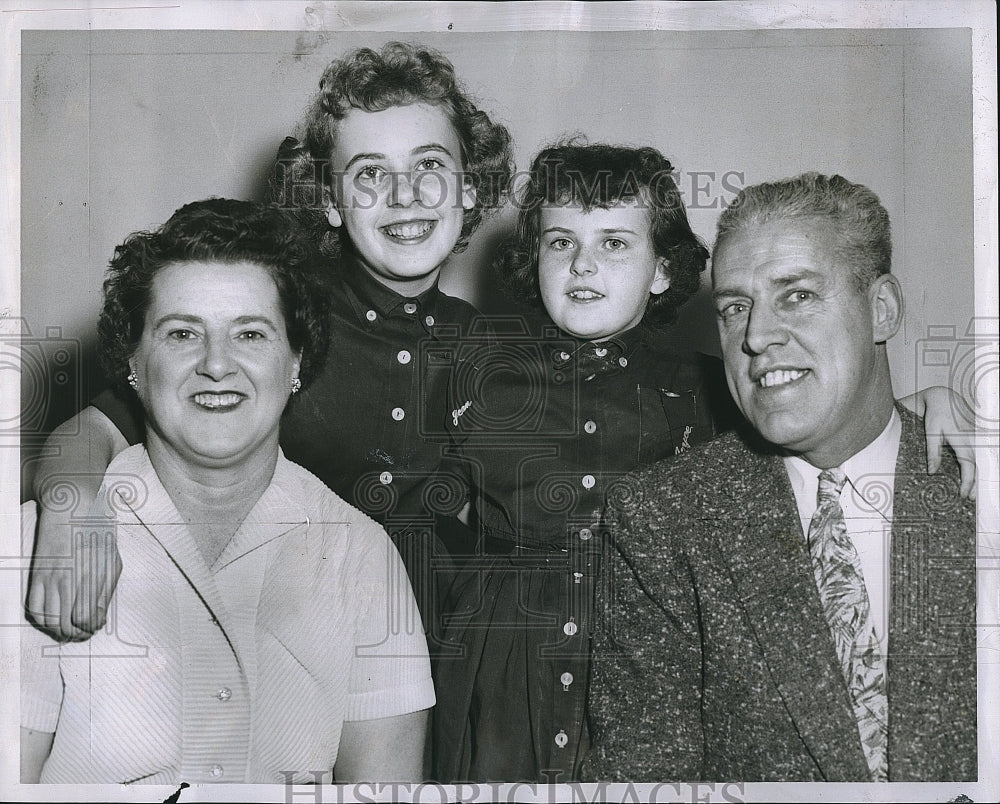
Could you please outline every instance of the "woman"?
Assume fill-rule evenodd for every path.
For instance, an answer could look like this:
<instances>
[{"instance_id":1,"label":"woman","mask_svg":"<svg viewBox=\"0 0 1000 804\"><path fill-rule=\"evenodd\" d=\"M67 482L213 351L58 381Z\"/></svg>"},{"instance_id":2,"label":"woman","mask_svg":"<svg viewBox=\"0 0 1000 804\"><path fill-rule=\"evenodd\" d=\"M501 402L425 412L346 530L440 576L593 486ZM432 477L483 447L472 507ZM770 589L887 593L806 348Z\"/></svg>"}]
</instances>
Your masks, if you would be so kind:
<instances>
[{"instance_id":1,"label":"woman","mask_svg":"<svg viewBox=\"0 0 1000 804\"><path fill-rule=\"evenodd\" d=\"M112 461L92 514L114 519L122 571L112 602L114 625L86 643L61 645L25 628L22 706L22 781L147 783L246 782L293 783L417 778L421 771L426 711L434 702L424 639L405 572L384 530L279 453L278 424L288 399L314 377L328 343L326 292L314 268L314 248L280 210L250 203L216 199L183 206L158 232L135 234L116 250L107 281L99 329L101 359L112 377L128 378L148 421L145 443L126 449Z\"/></svg>"}]
</instances>

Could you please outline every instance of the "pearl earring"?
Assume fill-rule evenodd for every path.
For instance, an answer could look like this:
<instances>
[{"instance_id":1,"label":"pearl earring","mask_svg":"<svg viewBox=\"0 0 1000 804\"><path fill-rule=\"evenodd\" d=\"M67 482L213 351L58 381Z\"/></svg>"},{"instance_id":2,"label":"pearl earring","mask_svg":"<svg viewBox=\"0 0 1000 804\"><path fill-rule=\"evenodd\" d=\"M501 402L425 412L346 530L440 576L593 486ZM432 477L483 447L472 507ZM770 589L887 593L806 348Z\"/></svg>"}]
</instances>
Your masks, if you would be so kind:
<instances>
[{"instance_id":1,"label":"pearl earring","mask_svg":"<svg viewBox=\"0 0 1000 804\"><path fill-rule=\"evenodd\" d=\"M138 392L138 380L137 375L134 369L132 369L127 377L127 381L128 383L134 391Z\"/></svg>"},{"instance_id":2,"label":"pearl earring","mask_svg":"<svg viewBox=\"0 0 1000 804\"><path fill-rule=\"evenodd\" d=\"M294 394L298 392L301 388L301 380L297 377L293 377L291 383L291 393Z\"/></svg>"}]
</instances>

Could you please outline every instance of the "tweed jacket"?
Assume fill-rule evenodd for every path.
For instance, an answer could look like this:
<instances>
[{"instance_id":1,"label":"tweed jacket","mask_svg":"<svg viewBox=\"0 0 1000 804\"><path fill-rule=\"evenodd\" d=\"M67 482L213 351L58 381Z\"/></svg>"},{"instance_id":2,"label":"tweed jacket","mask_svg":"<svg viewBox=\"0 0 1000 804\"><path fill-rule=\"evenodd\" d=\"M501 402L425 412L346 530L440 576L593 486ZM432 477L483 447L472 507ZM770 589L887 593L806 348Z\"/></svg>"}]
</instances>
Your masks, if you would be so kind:
<instances>
[{"instance_id":1,"label":"tweed jacket","mask_svg":"<svg viewBox=\"0 0 1000 804\"><path fill-rule=\"evenodd\" d=\"M596 635L591 701L593 749L586 771L588 778L613 780L868 781L869 773L847 691L815 583L792 488L781 458L744 434L731 433L701 448L632 474L608 503L612 533L600 595L603 620ZM937 475L927 475L923 428L919 419L901 408L902 432L895 472L889 576L890 589L887 682L889 711L888 768L890 781L976 780L975 504L960 498L957 463L949 453Z\"/></svg>"}]
</instances>

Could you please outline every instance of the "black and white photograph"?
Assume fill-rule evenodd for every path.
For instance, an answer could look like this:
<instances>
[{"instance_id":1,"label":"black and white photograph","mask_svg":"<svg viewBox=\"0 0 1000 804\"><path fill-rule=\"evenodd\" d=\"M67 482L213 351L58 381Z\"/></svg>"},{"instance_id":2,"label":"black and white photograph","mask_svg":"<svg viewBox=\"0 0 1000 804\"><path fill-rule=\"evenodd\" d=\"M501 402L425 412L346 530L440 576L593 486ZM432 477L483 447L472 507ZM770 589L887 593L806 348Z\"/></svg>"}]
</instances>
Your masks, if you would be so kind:
<instances>
[{"instance_id":1,"label":"black and white photograph","mask_svg":"<svg viewBox=\"0 0 1000 804\"><path fill-rule=\"evenodd\" d=\"M631 801L994 801L1000 799L1000 314L998 302L996 17L993 2L299 2L3 2L0 474L3 693L0 798L6 801Z\"/></svg>"}]
</instances>

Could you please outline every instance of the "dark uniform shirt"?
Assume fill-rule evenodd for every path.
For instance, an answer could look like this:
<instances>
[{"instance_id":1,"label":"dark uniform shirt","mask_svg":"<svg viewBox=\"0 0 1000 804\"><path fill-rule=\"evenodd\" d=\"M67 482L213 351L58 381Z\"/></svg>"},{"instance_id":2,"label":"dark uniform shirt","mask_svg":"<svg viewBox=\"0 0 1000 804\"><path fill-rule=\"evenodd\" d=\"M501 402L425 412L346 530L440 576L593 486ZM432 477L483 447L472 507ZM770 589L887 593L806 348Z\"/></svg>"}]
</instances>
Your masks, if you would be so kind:
<instances>
[{"instance_id":1,"label":"dark uniform shirt","mask_svg":"<svg viewBox=\"0 0 1000 804\"><path fill-rule=\"evenodd\" d=\"M593 596L602 543L601 515L605 499L628 490L617 487L624 474L638 466L682 452L711 437L732 418L717 359L671 352L636 328L603 343L580 342L563 336L551 323L506 327L495 350L462 347L454 379L450 421L460 455L477 489L475 507L482 537L480 555L470 558L460 572L447 608L453 619L444 639L456 658L443 654L434 667L439 699L435 720L436 775L440 781L527 780L563 782L576 778L587 744L584 718ZM713 420L713 401L720 405Z\"/></svg>"},{"instance_id":2,"label":"dark uniform shirt","mask_svg":"<svg viewBox=\"0 0 1000 804\"><path fill-rule=\"evenodd\" d=\"M311 470L335 492L383 524L389 532L399 532L432 512L426 484L437 476L448 434L444 430L448 384L456 342L469 334L478 312L469 303L445 294L436 286L415 297L404 297L381 284L360 268L346 266L337 282L333 300L334 327L326 366L310 387L293 400L282 422L281 442L287 457Z\"/></svg>"}]
</instances>

